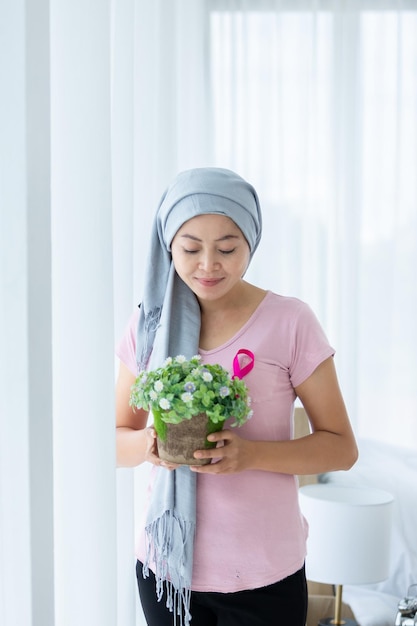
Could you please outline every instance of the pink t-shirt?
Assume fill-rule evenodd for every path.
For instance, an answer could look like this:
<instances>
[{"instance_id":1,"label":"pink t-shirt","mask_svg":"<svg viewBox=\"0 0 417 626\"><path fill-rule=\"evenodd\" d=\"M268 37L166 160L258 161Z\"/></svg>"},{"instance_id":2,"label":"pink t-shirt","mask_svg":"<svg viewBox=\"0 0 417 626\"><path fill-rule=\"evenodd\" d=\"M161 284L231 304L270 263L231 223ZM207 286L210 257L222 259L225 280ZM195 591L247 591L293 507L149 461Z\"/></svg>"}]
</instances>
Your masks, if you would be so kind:
<instances>
[{"instance_id":1,"label":"pink t-shirt","mask_svg":"<svg viewBox=\"0 0 417 626\"><path fill-rule=\"evenodd\" d=\"M232 592L262 587L278 581L292 574L302 567L306 553L307 524L300 511L298 503L298 485L296 476L254 470L228 475L197 475L197 526L194 549L192 589L198 591ZM319 364L334 353L319 323L308 305L297 299L280 296L269 291L256 311L238 333L223 345L213 350L199 350L204 363L218 363L232 372L233 358L240 348L250 349L255 355L254 368L245 378L252 400L253 418L236 431L242 437L253 440L289 440L293 435L294 388L306 380ZM137 312L132 318L127 331L117 348L117 354L123 363L136 375L135 346ZM143 529L141 527L137 547L137 558L143 562L145 556Z\"/></svg>"}]
</instances>

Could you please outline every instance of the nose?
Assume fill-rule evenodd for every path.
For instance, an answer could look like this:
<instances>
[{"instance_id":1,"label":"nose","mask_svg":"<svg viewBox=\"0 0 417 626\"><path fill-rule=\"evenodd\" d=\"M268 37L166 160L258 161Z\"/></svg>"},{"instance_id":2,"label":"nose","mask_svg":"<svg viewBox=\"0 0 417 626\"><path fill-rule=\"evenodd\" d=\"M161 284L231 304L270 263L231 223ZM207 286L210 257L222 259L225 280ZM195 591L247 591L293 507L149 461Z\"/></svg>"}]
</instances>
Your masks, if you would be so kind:
<instances>
[{"instance_id":1,"label":"nose","mask_svg":"<svg viewBox=\"0 0 417 626\"><path fill-rule=\"evenodd\" d=\"M216 257L215 253L207 251L208 252L202 252L199 261L199 265L200 269L201 269L207 273L215 269L220 265L218 260Z\"/></svg>"}]
</instances>

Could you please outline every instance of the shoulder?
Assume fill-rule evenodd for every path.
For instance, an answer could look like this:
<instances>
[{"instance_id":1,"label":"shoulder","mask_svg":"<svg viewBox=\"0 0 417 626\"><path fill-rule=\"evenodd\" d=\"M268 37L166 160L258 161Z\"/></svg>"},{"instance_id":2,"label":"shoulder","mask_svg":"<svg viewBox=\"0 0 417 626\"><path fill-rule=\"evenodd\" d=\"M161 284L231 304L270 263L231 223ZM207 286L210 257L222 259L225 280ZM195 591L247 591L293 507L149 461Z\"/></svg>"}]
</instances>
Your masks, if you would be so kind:
<instances>
[{"instance_id":1,"label":"shoulder","mask_svg":"<svg viewBox=\"0 0 417 626\"><path fill-rule=\"evenodd\" d=\"M139 309L137 308L133 313L127 323L121 338L119 340L116 345L116 355L128 368L133 373L137 374L136 353L136 342L137 330L139 315Z\"/></svg>"},{"instance_id":2,"label":"shoulder","mask_svg":"<svg viewBox=\"0 0 417 626\"><path fill-rule=\"evenodd\" d=\"M270 332L274 341L283 342L288 345L299 346L304 340L310 341L313 337L320 341L327 340L326 336L321 323L309 305L305 302L295 297L283 296L269 291L258 311L257 328L262 328L265 333Z\"/></svg>"},{"instance_id":3,"label":"shoulder","mask_svg":"<svg viewBox=\"0 0 417 626\"><path fill-rule=\"evenodd\" d=\"M295 297L279 295L271 291L268 291L262 303L262 308L266 314L275 315L279 315L281 318L286 317L293 320L300 317L314 315L309 305L305 302Z\"/></svg>"}]
</instances>

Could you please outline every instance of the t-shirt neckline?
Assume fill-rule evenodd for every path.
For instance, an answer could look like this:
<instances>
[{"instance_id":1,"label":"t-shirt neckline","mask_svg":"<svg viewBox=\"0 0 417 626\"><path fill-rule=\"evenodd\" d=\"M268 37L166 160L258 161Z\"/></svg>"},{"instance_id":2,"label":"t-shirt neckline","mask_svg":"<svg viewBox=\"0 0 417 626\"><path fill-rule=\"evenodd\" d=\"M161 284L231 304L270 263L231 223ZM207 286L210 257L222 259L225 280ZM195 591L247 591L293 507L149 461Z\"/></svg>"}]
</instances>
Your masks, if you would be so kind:
<instances>
[{"instance_id":1,"label":"t-shirt neckline","mask_svg":"<svg viewBox=\"0 0 417 626\"><path fill-rule=\"evenodd\" d=\"M210 350L206 350L199 348L199 354L203 356L208 356L215 353L223 350L234 342L246 331L249 326L253 324L256 319L262 311L262 309L267 300L271 297L272 293L269 289L264 297L253 312L249 318L237 332L229 339L224 343Z\"/></svg>"}]
</instances>

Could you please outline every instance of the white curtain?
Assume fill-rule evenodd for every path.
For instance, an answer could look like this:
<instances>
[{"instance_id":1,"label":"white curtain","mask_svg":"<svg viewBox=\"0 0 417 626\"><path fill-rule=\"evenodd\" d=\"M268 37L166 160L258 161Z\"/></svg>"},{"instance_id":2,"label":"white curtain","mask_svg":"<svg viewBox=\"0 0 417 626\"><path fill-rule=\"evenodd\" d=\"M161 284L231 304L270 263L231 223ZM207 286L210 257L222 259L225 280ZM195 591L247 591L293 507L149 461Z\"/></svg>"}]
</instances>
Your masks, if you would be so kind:
<instances>
[{"instance_id":1,"label":"white curtain","mask_svg":"<svg viewBox=\"0 0 417 626\"><path fill-rule=\"evenodd\" d=\"M36 10L22 2L0 2L0 333L0 623L5 626L21 625L54 626L54 608L52 429L52 372L50 198L48 1L37 2Z\"/></svg>"},{"instance_id":2,"label":"white curtain","mask_svg":"<svg viewBox=\"0 0 417 626\"><path fill-rule=\"evenodd\" d=\"M318 1L282 2L222 1L211 2L211 89L213 105L214 152L216 162L236 169L254 181L259 190L265 213L264 244L253 266L252 276L266 287L307 300L315 309L337 351L336 361L350 414L357 434L417 448L417 387L414 382L417 371L417 326L414 320L417 309L417 284L413 276L417 258L417 2Z\"/></svg>"},{"instance_id":3,"label":"white curtain","mask_svg":"<svg viewBox=\"0 0 417 626\"><path fill-rule=\"evenodd\" d=\"M55 613L56 623L62 626L101 624L110 626L116 623L116 498L114 428L114 341L111 167L110 37L110 2L94 0L86 5L83 1L50 0L51 82L52 243L52 256L54 440Z\"/></svg>"},{"instance_id":4,"label":"white curtain","mask_svg":"<svg viewBox=\"0 0 417 626\"><path fill-rule=\"evenodd\" d=\"M160 196L169 180L181 169L210 165L231 167L255 184L264 210L264 239L247 277L260 285L310 302L337 350L336 363L356 434L417 448L417 324L417 240L417 0L200 0L92 0L0 0L0 364L0 623L5 626L143 625L134 581L134 497L139 512L144 492L143 470L114 470L114 344L140 297L150 222Z\"/></svg>"},{"instance_id":5,"label":"white curtain","mask_svg":"<svg viewBox=\"0 0 417 626\"><path fill-rule=\"evenodd\" d=\"M417 257L417 1L309 0L206 0L200 3L157 1L153 3L137 2L136 22L135 118L136 122L135 214L142 237L134 253L134 290L139 291L150 216L166 183L176 172L189 166L213 165L233 168L254 183L260 195L265 221L263 241L247 276L266 288L304 299L314 308L336 350L336 366L356 434L417 448L417 388L414 382L417 371L417 326L414 321L417 308L417 282L412 278Z\"/></svg>"},{"instance_id":6,"label":"white curtain","mask_svg":"<svg viewBox=\"0 0 417 626\"><path fill-rule=\"evenodd\" d=\"M116 583L116 484L114 434L114 343L110 94L110 3L97 0L91 2L56 0L2 0L0 7L0 216L0 303L0 414L0 623L4 626L115 626L117 618Z\"/></svg>"}]
</instances>

